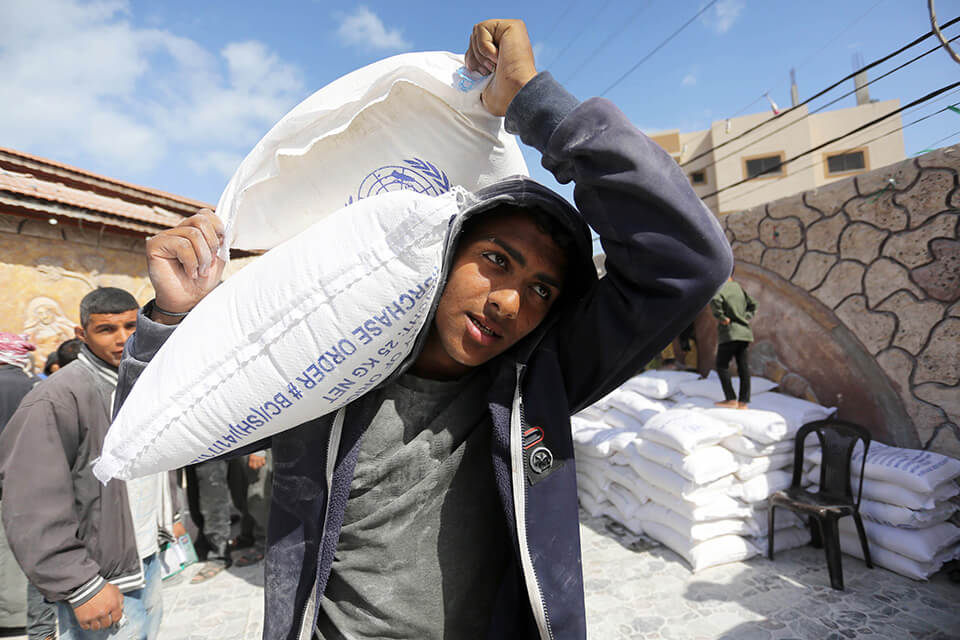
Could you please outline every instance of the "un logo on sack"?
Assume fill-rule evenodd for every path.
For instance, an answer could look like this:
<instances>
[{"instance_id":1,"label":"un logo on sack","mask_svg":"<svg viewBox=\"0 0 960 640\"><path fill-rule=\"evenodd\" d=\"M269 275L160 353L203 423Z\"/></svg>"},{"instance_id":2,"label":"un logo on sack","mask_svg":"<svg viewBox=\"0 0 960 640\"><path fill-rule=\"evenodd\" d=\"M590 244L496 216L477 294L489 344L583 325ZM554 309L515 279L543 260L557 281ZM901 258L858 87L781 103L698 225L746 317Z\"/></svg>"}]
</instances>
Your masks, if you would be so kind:
<instances>
[{"instance_id":1,"label":"un logo on sack","mask_svg":"<svg viewBox=\"0 0 960 640\"><path fill-rule=\"evenodd\" d=\"M403 164L383 166L369 173L362 181L355 196L350 196L347 204L370 196L393 191L408 190L427 195L435 196L449 191L451 186L449 179L445 173L435 165L425 160L418 158L402 160Z\"/></svg>"}]
</instances>

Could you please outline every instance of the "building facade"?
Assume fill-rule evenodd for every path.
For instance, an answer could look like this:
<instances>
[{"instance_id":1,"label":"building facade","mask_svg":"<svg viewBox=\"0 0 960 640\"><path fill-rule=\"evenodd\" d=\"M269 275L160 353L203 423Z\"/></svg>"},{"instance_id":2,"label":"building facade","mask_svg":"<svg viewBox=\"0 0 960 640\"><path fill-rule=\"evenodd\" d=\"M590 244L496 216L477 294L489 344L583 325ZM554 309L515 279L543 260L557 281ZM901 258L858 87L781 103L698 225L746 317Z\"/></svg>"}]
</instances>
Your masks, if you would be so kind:
<instances>
[{"instance_id":1,"label":"building facade","mask_svg":"<svg viewBox=\"0 0 960 640\"><path fill-rule=\"evenodd\" d=\"M715 214L722 215L751 208L764 203L864 173L903 160L905 154L899 114L789 163L789 159L899 109L898 99L879 102L869 102L853 107L811 114L804 105L782 113L769 123L749 131L775 116L769 112L754 114L713 122L709 130L685 133L675 130L652 134L651 138L672 155L687 174L695 190ZM739 186L730 186L747 179Z\"/></svg>"}]
</instances>

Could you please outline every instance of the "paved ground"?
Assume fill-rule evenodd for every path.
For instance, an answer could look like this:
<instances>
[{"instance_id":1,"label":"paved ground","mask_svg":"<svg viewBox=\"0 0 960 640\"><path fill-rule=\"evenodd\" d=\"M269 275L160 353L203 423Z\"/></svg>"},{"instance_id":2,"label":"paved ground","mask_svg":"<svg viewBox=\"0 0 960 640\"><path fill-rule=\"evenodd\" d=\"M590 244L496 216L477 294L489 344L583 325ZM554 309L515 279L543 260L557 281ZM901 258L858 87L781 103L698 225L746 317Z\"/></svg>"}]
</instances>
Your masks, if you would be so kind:
<instances>
[{"instance_id":1,"label":"paved ground","mask_svg":"<svg viewBox=\"0 0 960 640\"><path fill-rule=\"evenodd\" d=\"M939 575L928 583L915 582L879 568L869 571L860 560L844 555L843 563L846 592L831 590L822 551L808 547L780 553L774 563L760 557L692 574L677 555L645 538L633 535L605 519L584 518L581 528L589 631L592 639L740 639L749 640L894 639L917 638L926 640L960 638L960 586ZM245 568L232 568L201 586L188 584L195 568L189 567L182 579L164 586L164 619L160 640L259 640L263 618L262 564ZM24 640L25 635L7 636Z\"/></svg>"}]
</instances>

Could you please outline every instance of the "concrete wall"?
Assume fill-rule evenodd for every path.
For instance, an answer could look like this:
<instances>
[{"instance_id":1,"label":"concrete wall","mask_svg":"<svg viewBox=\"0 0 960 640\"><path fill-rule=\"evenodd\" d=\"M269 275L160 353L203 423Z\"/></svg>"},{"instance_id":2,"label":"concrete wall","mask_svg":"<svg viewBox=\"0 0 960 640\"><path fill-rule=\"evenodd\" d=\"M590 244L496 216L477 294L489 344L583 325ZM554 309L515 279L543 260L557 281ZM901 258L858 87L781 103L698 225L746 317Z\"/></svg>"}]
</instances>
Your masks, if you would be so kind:
<instances>
[{"instance_id":1,"label":"concrete wall","mask_svg":"<svg viewBox=\"0 0 960 640\"><path fill-rule=\"evenodd\" d=\"M95 229L64 225L49 225L47 221L0 214L0 330L28 334L39 349L33 354L37 371L41 371L47 355L64 340L74 337L74 328L79 322L79 303L84 295L99 286L115 286L128 290L142 304L153 298L153 290L147 277L143 241L140 237L107 232L100 233ZM251 259L231 260L227 274L232 274Z\"/></svg>"},{"instance_id":2,"label":"concrete wall","mask_svg":"<svg viewBox=\"0 0 960 640\"><path fill-rule=\"evenodd\" d=\"M960 144L721 218L738 262L737 279L761 302L755 330L760 371L793 387L796 394L838 407L841 416L864 424L881 440L904 446L922 446L960 458L960 213Z\"/></svg>"}]
</instances>

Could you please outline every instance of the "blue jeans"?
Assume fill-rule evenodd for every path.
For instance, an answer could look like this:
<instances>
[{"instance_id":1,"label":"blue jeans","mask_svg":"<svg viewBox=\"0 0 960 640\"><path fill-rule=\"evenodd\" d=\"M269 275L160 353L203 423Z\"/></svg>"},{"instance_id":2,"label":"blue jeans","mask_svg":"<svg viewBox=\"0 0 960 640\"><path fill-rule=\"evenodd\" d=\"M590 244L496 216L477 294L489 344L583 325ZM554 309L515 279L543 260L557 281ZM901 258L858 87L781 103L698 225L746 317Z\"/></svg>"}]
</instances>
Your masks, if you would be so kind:
<instances>
[{"instance_id":1,"label":"blue jeans","mask_svg":"<svg viewBox=\"0 0 960 640\"><path fill-rule=\"evenodd\" d=\"M58 602L60 633L60 640L153 640L157 638L162 616L162 582L158 555L155 554L143 560L146 584L144 588L128 592L123 594L123 623L103 630L84 630L80 628L71 606L65 602Z\"/></svg>"}]
</instances>

